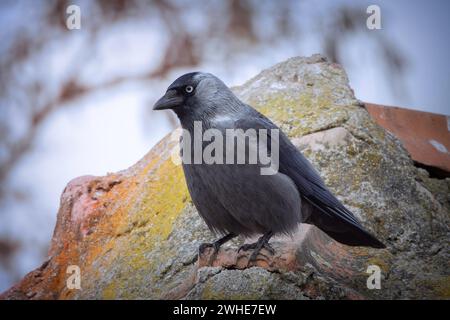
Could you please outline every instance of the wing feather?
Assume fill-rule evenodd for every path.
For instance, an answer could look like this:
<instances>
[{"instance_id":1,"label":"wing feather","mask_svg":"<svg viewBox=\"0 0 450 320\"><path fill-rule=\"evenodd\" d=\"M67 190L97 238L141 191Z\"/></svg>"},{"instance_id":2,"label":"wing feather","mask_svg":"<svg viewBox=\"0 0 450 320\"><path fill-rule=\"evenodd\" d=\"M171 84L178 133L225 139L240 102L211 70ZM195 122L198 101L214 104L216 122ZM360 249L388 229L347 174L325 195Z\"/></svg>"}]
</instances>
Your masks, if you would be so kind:
<instances>
[{"instance_id":1,"label":"wing feather","mask_svg":"<svg viewBox=\"0 0 450 320\"><path fill-rule=\"evenodd\" d=\"M280 161L279 168L280 172L289 176L295 183L301 195L317 209L313 214L322 214L333 218L337 218L343 222L347 223L367 233L363 227L353 214L331 193L318 173L306 158L290 141L280 130L279 137L279 151ZM244 117L236 122L236 127L245 130L250 128L257 129L280 129L267 118L255 110L252 110L251 114ZM269 150L273 147L274 146L269 146Z\"/></svg>"}]
</instances>

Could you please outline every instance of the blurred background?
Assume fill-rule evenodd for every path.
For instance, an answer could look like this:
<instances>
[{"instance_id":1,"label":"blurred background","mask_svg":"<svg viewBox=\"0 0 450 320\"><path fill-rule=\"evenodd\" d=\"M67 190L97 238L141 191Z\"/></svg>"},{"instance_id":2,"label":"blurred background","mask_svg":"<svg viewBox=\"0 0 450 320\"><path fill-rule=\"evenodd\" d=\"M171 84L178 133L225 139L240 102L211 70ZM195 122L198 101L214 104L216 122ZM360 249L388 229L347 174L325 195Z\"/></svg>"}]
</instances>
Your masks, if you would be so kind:
<instances>
[{"instance_id":1,"label":"blurred background","mask_svg":"<svg viewBox=\"0 0 450 320\"><path fill-rule=\"evenodd\" d=\"M60 194L71 179L83 175L101 175L127 168L139 160L156 143L178 124L171 112L152 112L151 106L173 80L185 72L199 70L214 73L229 85L239 85L265 68L293 56L321 53L344 66L357 97L363 101L404 107L449 115L450 82L449 61L450 1L420 1L400 0L372 1L253 0L179 1L171 0L133 1L129 0L69 1L2 0L0 4L0 291L6 289L25 274L40 265L46 256L56 219ZM367 7L376 3L381 9L381 30L370 30L366 27ZM72 3L81 8L81 30L68 30L66 9Z\"/></svg>"}]
</instances>

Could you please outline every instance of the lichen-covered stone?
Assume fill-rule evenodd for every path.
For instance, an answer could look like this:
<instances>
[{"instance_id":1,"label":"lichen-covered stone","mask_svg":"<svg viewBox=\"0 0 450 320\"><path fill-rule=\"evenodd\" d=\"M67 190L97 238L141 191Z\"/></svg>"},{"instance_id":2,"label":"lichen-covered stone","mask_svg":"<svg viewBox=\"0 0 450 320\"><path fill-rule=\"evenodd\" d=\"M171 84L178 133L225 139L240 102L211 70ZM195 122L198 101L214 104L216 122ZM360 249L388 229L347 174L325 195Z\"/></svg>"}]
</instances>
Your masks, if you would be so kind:
<instances>
[{"instance_id":1,"label":"lichen-covered stone","mask_svg":"<svg viewBox=\"0 0 450 320\"><path fill-rule=\"evenodd\" d=\"M197 249L200 243L214 239L192 205L180 167L169 159L176 144L175 139L165 138L134 166L124 171L104 177L83 177L73 180L64 190L48 260L0 297L10 299L315 299L414 298L450 298L449 243L450 180L431 179L425 170L415 167L407 152L396 138L374 123L349 86L345 71L338 65L329 63L320 55L307 58L292 58L265 71L234 90L238 96L274 120L313 163L330 188L358 217L364 225L389 246L386 250L352 248L336 243L314 227L302 226L293 237L274 238L275 257L264 251L254 268L245 268L249 253L237 252L237 246L245 240L239 238L221 249L212 266L208 266L209 254L198 257ZM377 265L381 270L381 290L369 290L366 285L368 265ZM78 265L81 271L81 289L70 289L65 285L69 276L66 272L69 265Z\"/></svg>"}]
</instances>

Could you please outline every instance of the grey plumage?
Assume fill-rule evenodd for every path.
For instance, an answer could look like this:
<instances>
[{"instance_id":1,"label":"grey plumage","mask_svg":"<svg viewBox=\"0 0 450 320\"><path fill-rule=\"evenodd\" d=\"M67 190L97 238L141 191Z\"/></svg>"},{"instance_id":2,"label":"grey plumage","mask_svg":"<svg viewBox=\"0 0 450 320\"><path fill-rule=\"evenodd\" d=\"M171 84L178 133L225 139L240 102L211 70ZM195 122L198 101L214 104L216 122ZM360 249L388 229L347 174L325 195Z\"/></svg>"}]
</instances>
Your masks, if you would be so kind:
<instances>
[{"instance_id":1,"label":"grey plumage","mask_svg":"<svg viewBox=\"0 0 450 320\"><path fill-rule=\"evenodd\" d=\"M230 234L214 244L215 249L235 235L266 234L255 248L255 252L267 245L268 240L272 234L293 232L300 222L313 224L339 242L349 245L357 245L384 248L383 244L363 228L353 214L333 196L311 164L280 130L278 146L269 145L269 149L279 147L279 171L273 175L260 175L261 162L255 165L243 164L182 164L189 191L199 213L212 231L222 234ZM155 105L154 110L171 109L177 114L183 128L192 133L194 121L201 121L203 130L214 128L224 133L226 129L279 129L270 120L251 107L239 100L223 82L211 74L197 72L183 75L170 85L165 95Z\"/></svg>"}]
</instances>

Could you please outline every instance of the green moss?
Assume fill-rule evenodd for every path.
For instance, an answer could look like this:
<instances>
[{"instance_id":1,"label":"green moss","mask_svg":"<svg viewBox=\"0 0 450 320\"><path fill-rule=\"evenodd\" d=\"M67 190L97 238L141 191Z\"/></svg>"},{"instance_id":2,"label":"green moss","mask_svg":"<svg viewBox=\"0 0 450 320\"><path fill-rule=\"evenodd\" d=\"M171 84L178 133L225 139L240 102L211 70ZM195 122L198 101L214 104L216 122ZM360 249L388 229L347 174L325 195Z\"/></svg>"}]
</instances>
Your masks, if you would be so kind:
<instances>
[{"instance_id":1,"label":"green moss","mask_svg":"<svg viewBox=\"0 0 450 320\"><path fill-rule=\"evenodd\" d=\"M113 282L108 285L108 286L104 288L102 294L102 298L105 300L112 300L116 299L116 284L117 283Z\"/></svg>"},{"instance_id":2,"label":"green moss","mask_svg":"<svg viewBox=\"0 0 450 320\"><path fill-rule=\"evenodd\" d=\"M298 137L316 131L334 127L344 122L348 119L348 115L344 107L335 105L329 92L325 91L323 95L316 97L310 92L304 92L295 97L289 97L285 95L279 94L274 95L267 98L262 101L249 101L254 106L262 113L278 124L287 135L291 137Z\"/></svg>"},{"instance_id":3,"label":"green moss","mask_svg":"<svg viewBox=\"0 0 450 320\"><path fill-rule=\"evenodd\" d=\"M428 288L429 289L436 294L437 298L444 299L450 299L450 276L446 276L438 279L435 279L419 280L418 283L419 286Z\"/></svg>"},{"instance_id":4,"label":"green moss","mask_svg":"<svg viewBox=\"0 0 450 320\"><path fill-rule=\"evenodd\" d=\"M367 262L367 265L375 265L381 268L382 271L385 275L389 273L390 269L389 263L384 259L379 256L373 256L369 258ZM366 274L365 276L367 276Z\"/></svg>"}]
</instances>

